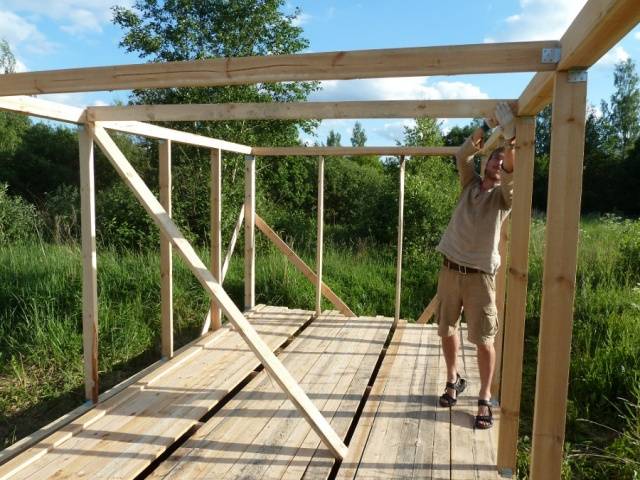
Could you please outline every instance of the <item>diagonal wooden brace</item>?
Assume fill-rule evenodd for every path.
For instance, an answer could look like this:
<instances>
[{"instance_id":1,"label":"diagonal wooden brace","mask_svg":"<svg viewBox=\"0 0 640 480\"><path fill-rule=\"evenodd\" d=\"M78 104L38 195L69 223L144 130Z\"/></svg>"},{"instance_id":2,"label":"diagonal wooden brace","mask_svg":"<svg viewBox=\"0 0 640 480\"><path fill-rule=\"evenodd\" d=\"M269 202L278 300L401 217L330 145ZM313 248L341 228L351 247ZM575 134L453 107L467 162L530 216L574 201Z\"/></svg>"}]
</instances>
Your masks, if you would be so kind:
<instances>
[{"instance_id":1,"label":"diagonal wooden brace","mask_svg":"<svg viewBox=\"0 0 640 480\"><path fill-rule=\"evenodd\" d=\"M160 229L172 243L189 268L212 298L217 301L224 313L263 365L272 378L277 382L301 414L336 458L341 459L346 455L348 448L288 371L271 351L257 333L199 257L159 202L104 129L97 123L87 125L95 140L123 179Z\"/></svg>"}]
</instances>

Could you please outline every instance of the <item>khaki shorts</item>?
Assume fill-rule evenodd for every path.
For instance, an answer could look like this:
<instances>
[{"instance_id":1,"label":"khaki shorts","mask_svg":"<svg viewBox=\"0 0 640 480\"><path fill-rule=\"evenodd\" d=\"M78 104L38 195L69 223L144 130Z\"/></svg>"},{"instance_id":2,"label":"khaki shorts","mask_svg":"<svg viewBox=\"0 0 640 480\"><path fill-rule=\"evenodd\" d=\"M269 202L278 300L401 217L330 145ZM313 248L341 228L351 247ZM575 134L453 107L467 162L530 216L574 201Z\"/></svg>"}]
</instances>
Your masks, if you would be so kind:
<instances>
[{"instance_id":1,"label":"khaki shorts","mask_svg":"<svg viewBox=\"0 0 640 480\"><path fill-rule=\"evenodd\" d=\"M464 314L468 329L468 340L475 344L485 344L492 343L498 330L497 308L495 302L495 275L481 272L464 274L443 265L439 275L437 293L440 303L435 313L435 317L438 324L438 334L442 337L447 337L457 333L460 321L461 310L464 306Z\"/></svg>"}]
</instances>

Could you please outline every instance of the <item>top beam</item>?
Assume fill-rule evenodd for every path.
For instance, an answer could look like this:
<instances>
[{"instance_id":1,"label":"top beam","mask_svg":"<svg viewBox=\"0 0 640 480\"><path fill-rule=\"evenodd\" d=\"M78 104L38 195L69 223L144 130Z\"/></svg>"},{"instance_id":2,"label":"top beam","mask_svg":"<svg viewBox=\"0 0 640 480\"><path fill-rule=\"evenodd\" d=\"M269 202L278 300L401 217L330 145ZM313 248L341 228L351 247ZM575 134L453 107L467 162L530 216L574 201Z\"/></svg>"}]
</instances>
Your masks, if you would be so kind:
<instances>
[{"instance_id":1,"label":"top beam","mask_svg":"<svg viewBox=\"0 0 640 480\"><path fill-rule=\"evenodd\" d=\"M522 42L371 50L209 59L190 61L95 67L7 74L0 76L0 94L9 95L159 88L218 86L293 81L328 80L466 74L541 71L555 70L555 63L542 63L542 48L558 48L558 41Z\"/></svg>"},{"instance_id":2,"label":"top beam","mask_svg":"<svg viewBox=\"0 0 640 480\"><path fill-rule=\"evenodd\" d=\"M10 96L8 97L0 97L0 110L15 112L47 119L71 123L82 124L85 122L85 110L79 108L27 96Z\"/></svg>"},{"instance_id":3,"label":"top beam","mask_svg":"<svg viewBox=\"0 0 640 480\"><path fill-rule=\"evenodd\" d=\"M140 105L87 107L87 117L89 121L216 121L239 120L273 120L328 119L407 118L430 117L435 118L480 118L492 116L499 101L518 102L511 99L504 100L488 99L470 100L427 100L319 102L253 103L200 104L178 105Z\"/></svg>"},{"instance_id":4,"label":"top beam","mask_svg":"<svg viewBox=\"0 0 640 480\"><path fill-rule=\"evenodd\" d=\"M390 146L364 147L302 147L253 147L251 155L260 156L341 156L345 155L349 156L372 155L409 156L453 156L460 147L428 147Z\"/></svg>"},{"instance_id":5,"label":"top beam","mask_svg":"<svg viewBox=\"0 0 640 480\"><path fill-rule=\"evenodd\" d=\"M586 69L594 64L640 22L640 11L637 0L589 0L574 20L560 40L562 49L561 58L557 66L557 70L568 70L577 68ZM548 73L538 73L533 78L520 97L518 115L523 116L534 115L550 102L553 90L553 75Z\"/></svg>"}]
</instances>

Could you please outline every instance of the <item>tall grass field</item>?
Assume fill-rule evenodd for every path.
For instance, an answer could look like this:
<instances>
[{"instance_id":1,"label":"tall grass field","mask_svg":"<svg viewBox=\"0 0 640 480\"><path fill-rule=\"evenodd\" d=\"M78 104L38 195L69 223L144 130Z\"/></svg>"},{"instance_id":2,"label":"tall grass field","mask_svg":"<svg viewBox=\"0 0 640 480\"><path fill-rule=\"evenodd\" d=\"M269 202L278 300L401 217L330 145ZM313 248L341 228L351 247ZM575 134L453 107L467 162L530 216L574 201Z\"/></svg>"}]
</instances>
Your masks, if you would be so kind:
<instances>
[{"instance_id":1,"label":"tall grass field","mask_svg":"<svg viewBox=\"0 0 640 480\"><path fill-rule=\"evenodd\" d=\"M640 222L610 217L584 218L581 225L563 477L567 479L616 478L640 479ZM79 246L24 241L0 246L0 448L3 448L83 403L81 256ZM98 259L99 319L99 366L102 392L160 358L160 289L159 256L157 251L119 251L100 249ZM363 243L350 249L325 246L324 279L358 315L394 315L395 248ZM544 220L532 220L529 288L526 321L524 372L518 464L518 478L527 478L537 357L543 254ZM257 303L314 309L314 288L282 255L264 242L259 243L256 270ZM174 316L176 348L197 337L209 306L209 298L177 256L174 265ZM436 253L409 252L403 268L402 317L415 320L435 292L440 259ZM224 284L231 297L240 305L243 297L242 259L235 256ZM294 246L312 266L315 253L312 248ZM209 252L201 250L200 255L205 261Z\"/></svg>"}]
</instances>

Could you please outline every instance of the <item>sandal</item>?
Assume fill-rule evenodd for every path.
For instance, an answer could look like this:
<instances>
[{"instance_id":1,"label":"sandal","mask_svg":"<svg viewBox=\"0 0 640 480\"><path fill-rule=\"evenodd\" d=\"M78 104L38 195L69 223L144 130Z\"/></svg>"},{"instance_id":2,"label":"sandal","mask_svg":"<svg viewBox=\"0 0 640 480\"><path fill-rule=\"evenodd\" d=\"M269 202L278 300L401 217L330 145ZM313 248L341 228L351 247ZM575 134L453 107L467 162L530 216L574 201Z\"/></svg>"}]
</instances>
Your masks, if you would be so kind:
<instances>
[{"instance_id":1,"label":"sandal","mask_svg":"<svg viewBox=\"0 0 640 480\"><path fill-rule=\"evenodd\" d=\"M446 388L444 394L440 396L439 401L440 406L445 407L452 407L456 405L457 401L457 396L465 390L467 383L465 379L461 378L459 374L457 374L457 378L455 382L456 383L446 382ZM456 398L453 397L448 393L446 389L451 389L455 390L456 394Z\"/></svg>"},{"instance_id":2,"label":"sandal","mask_svg":"<svg viewBox=\"0 0 640 480\"><path fill-rule=\"evenodd\" d=\"M489 415L476 415L475 420L474 427L477 429L490 429L493 425L493 416L491 408L491 400L478 399L478 406L486 406L489 411Z\"/></svg>"}]
</instances>

